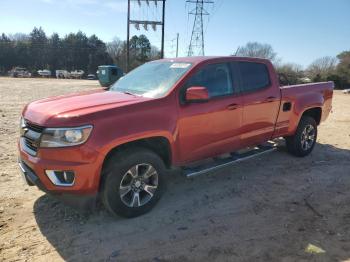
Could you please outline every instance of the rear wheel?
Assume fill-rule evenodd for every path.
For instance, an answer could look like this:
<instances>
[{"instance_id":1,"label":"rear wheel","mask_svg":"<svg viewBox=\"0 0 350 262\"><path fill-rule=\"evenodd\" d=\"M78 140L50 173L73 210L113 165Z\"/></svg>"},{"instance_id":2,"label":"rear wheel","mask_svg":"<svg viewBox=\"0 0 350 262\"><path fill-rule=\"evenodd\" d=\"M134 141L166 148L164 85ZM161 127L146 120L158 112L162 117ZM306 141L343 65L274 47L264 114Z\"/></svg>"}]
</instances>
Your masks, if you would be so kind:
<instances>
[{"instance_id":1,"label":"rear wheel","mask_svg":"<svg viewBox=\"0 0 350 262\"><path fill-rule=\"evenodd\" d=\"M114 154L105 168L104 176L104 180L102 192L102 200L106 208L114 215L118 215L126 217L134 217L139 216L151 210L156 204L160 197L164 187L163 177L165 172L164 164L158 155L147 149L141 148L131 148Z\"/></svg>"},{"instance_id":2,"label":"rear wheel","mask_svg":"<svg viewBox=\"0 0 350 262\"><path fill-rule=\"evenodd\" d=\"M294 136L286 137L286 143L288 152L294 155L299 157L303 157L311 153L315 145L317 137L317 124L314 118L307 116L303 116L300 121Z\"/></svg>"}]
</instances>

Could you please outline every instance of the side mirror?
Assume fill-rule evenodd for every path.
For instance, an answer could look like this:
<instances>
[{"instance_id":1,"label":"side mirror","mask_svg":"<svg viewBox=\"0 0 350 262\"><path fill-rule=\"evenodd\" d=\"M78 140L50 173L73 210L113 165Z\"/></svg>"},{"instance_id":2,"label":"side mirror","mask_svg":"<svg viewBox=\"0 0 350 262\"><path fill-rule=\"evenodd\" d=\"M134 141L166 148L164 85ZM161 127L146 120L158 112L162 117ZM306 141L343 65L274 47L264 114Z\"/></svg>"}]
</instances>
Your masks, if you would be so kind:
<instances>
[{"instance_id":1,"label":"side mirror","mask_svg":"<svg viewBox=\"0 0 350 262\"><path fill-rule=\"evenodd\" d=\"M209 94L207 88L203 87L191 87L186 90L186 97L185 95L186 102L207 102L209 99Z\"/></svg>"}]
</instances>

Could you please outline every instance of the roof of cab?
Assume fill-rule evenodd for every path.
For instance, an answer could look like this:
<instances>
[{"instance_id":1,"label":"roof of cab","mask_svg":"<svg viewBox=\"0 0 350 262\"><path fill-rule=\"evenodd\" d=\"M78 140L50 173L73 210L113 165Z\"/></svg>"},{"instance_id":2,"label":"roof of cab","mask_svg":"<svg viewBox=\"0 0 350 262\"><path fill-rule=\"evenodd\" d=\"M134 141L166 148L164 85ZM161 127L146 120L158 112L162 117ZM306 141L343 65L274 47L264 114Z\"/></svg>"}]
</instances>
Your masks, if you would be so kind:
<instances>
[{"instance_id":1,"label":"roof of cab","mask_svg":"<svg viewBox=\"0 0 350 262\"><path fill-rule=\"evenodd\" d=\"M114 65L101 65L97 67L111 68L120 68L118 66Z\"/></svg>"},{"instance_id":2,"label":"roof of cab","mask_svg":"<svg viewBox=\"0 0 350 262\"><path fill-rule=\"evenodd\" d=\"M167 58L156 61L175 62L181 62L197 64L203 62L207 61L224 60L233 60L231 61L239 60L261 62L267 63L265 62L271 62L267 59L251 57L228 56L194 56L192 57L187 57L171 58Z\"/></svg>"}]
</instances>

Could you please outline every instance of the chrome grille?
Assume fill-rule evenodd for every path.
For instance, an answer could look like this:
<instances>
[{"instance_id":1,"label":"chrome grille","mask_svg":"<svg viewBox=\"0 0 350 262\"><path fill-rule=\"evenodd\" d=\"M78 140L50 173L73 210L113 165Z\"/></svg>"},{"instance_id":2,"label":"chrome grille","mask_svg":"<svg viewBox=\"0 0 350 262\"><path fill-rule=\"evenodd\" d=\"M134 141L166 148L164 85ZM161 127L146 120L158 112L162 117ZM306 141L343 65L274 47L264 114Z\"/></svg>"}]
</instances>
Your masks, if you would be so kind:
<instances>
[{"instance_id":1,"label":"chrome grille","mask_svg":"<svg viewBox=\"0 0 350 262\"><path fill-rule=\"evenodd\" d=\"M24 141L25 141L25 145L31 149L31 150L36 151L37 151L37 147L34 141L31 140L27 138L25 138Z\"/></svg>"},{"instance_id":2,"label":"chrome grille","mask_svg":"<svg viewBox=\"0 0 350 262\"><path fill-rule=\"evenodd\" d=\"M26 120L26 125L28 128L29 129L34 131L38 133L42 133L42 132L44 128L44 127L39 126L31 123L27 121Z\"/></svg>"},{"instance_id":3,"label":"chrome grille","mask_svg":"<svg viewBox=\"0 0 350 262\"><path fill-rule=\"evenodd\" d=\"M44 128L40 126L36 125L25 120L24 122L25 124L26 125L22 126L21 135L22 143L24 151L25 151L31 155L35 156L37 154L37 150L39 146L40 142L41 135L43 131Z\"/></svg>"}]
</instances>

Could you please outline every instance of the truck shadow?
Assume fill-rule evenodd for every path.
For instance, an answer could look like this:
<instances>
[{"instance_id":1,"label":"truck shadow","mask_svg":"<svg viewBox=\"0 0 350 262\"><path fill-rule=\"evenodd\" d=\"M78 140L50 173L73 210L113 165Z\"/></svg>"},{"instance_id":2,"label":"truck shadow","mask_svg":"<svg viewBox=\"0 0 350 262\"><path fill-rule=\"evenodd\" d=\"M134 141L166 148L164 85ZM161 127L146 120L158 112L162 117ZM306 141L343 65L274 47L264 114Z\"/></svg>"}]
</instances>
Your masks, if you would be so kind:
<instances>
[{"instance_id":1,"label":"truck shadow","mask_svg":"<svg viewBox=\"0 0 350 262\"><path fill-rule=\"evenodd\" d=\"M241 163L210 174L188 179L178 174L169 177L167 191L159 203L149 214L133 219L113 218L102 208L91 214L81 214L50 197L45 195L36 200L33 208L36 220L41 232L65 261L157 261L230 260L241 261L258 260L275 261L283 259L298 260L320 259L325 261L349 259L350 241L344 233L349 231L350 209L348 203L350 199L350 188L349 167L350 150L341 149L331 145L317 144L313 153L305 158L290 157L282 146L277 152ZM318 245L325 253L314 255L306 254L305 249L308 244Z\"/></svg>"}]
</instances>

